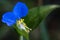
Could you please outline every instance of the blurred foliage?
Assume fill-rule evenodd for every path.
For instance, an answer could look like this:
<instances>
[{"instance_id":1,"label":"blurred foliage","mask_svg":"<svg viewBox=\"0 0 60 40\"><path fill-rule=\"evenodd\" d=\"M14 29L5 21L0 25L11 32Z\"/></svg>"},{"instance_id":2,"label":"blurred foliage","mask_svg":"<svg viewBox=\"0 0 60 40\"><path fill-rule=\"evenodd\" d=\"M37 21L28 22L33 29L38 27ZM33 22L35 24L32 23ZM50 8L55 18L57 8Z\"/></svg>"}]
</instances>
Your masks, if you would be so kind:
<instances>
[{"instance_id":1,"label":"blurred foliage","mask_svg":"<svg viewBox=\"0 0 60 40\"><path fill-rule=\"evenodd\" d=\"M1 28L0 26L0 40L19 40L19 35L16 30L12 27L9 27L5 24L3 24Z\"/></svg>"}]
</instances>

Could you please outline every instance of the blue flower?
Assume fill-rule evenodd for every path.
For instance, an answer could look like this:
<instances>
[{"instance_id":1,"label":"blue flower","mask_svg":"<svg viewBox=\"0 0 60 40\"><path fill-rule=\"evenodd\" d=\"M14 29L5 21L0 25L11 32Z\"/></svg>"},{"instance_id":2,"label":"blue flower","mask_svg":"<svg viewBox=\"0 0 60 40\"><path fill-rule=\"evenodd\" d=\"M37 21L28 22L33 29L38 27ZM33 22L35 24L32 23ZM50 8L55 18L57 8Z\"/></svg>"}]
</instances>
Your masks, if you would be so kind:
<instances>
[{"instance_id":1,"label":"blue flower","mask_svg":"<svg viewBox=\"0 0 60 40\"><path fill-rule=\"evenodd\" d=\"M6 12L2 17L2 22L6 23L8 26L11 26L16 23L16 20L20 20L21 18L26 16L28 12L28 7L26 6L27 5L21 2L16 2L18 3L14 6L13 11L9 12Z\"/></svg>"}]
</instances>

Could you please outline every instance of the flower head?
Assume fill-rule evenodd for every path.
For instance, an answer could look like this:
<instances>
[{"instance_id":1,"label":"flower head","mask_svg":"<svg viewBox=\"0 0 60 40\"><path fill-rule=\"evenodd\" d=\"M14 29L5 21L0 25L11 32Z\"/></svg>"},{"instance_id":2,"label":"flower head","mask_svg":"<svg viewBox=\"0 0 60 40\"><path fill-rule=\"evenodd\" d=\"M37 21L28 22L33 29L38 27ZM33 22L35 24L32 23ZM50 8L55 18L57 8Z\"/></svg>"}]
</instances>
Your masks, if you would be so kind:
<instances>
[{"instance_id":1,"label":"flower head","mask_svg":"<svg viewBox=\"0 0 60 40\"><path fill-rule=\"evenodd\" d=\"M2 22L6 23L8 26L11 26L16 23L16 20L20 20L21 18L26 16L28 12L28 7L26 6L27 5L21 2L16 2L18 3L14 6L13 11L9 12L6 12L2 17Z\"/></svg>"}]
</instances>

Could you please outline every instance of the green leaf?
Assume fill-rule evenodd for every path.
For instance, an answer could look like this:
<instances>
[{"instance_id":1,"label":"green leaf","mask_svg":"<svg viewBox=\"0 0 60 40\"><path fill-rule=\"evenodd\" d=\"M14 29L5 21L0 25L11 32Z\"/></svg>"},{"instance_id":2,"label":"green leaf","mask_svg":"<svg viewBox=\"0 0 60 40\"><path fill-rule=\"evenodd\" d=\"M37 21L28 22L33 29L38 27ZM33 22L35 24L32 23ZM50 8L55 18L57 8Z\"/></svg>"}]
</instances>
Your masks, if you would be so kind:
<instances>
[{"instance_id":1,"label":"green leaf","mask_svg":"<svg viewBox=\"0 0 60 40\"><path fill-rule=\"evenodd\" d=\"M38 27L42 20L46 18L49 14L49 13L55 9L60 7L59 5L45 5L47 6L42 6L33 8L29 10L29 14L24 18L25 20L25 22L28 26L29 27L33 29L36 29L34 28Z\"/></svg>"}]
</instances>

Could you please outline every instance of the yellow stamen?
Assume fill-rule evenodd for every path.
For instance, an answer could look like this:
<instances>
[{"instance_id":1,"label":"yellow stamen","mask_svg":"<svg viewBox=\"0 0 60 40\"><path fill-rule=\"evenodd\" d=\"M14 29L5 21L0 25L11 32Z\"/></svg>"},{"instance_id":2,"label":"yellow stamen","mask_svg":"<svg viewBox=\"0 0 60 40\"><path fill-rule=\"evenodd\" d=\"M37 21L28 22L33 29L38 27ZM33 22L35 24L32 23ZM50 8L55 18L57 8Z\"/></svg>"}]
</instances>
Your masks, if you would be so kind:
<instances>
[{"instance_id":1,"label":"yellow stamen","mask_svg":"<svg viewBox=\"0 0 60 40\"><path fill-rule=\"evenodd\" d=\"M17 23L19 26L22 22L23 24L24 19L20 19L22 20L18 20Z\"/></svg>"},{"instance_id":2,"label":"yellow stamen","mask_svg":"<svg viewBox=\"0 0 60 40\"><path fill-rule=\"evenodd\" d=\"M29 32L31 29L27 27L28 26L24 23L24 19L21 19L17 21L17 25L23 24L23 26L27 29L25 31L29 33Z\"/></svg>"}]
</instances>

